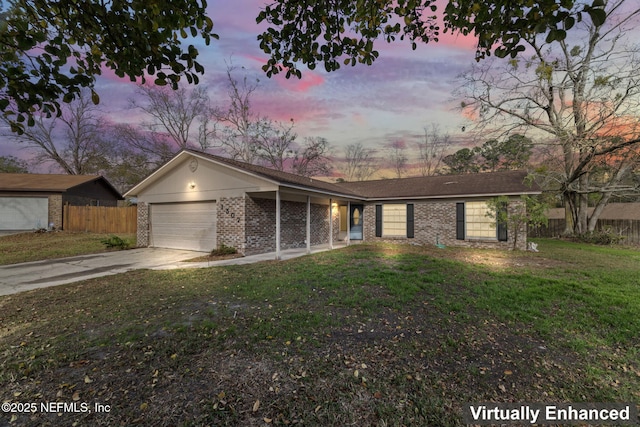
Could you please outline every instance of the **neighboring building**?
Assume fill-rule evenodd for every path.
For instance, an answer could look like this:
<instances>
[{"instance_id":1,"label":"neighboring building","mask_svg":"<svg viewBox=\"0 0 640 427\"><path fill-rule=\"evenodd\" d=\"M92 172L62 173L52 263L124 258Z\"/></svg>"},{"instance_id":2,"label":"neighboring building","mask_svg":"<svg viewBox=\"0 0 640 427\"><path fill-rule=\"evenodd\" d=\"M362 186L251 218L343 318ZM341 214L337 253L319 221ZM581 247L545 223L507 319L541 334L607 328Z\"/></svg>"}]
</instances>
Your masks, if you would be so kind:
<instances>
[{"instance_id":1,"label":"neighboring building","mask_svg":"<svg viewBox=\"0 0 640 427\"><path fill-rule=\"evenodd\" d=\"M601 220L627 220L640 221L640 203L634 202L630 203L608 203L603 209L598 219ZM565 208L552 208L548 210L547 215L549 220L565 220ZM594 209L595 208L591 207L588 210L588 217L592 216Z\"/></svg>"},{"instance_id":2,"label":"neighboring building","mask_svg":"<svg viewBox=\"0 0 640 427\"><path fill-rule=\"evenodd\" d=\"M244 255L273 252L279 257L280 250L327 244L331 245L339 241L390 241L417 244L437 244L511 249L515 232L519 233L518 246L526 249L526 230L506 230L486 216L488 199L503 195L511 197L510 210L520 203L521 194L540 194L540 189L523 184L527 172L515 171L466 175L409 178L334 184L191 150L184 150L126 194L138 199L138 245L210 251L222 244L234 247Z\"/></svg>"},{"instance_id":3,"label":"neighboring building","mask_svg":"<svg viewBox=\"0 0 640 427\"><path fill-rule=\"evenodd\" d=\"M622 243L632 245L636 245L640 244L640 203L636 202L629 203L610 203L605 206L597 220L594 232L601 232L612 233L623 238ZM552 208L547 211L548 223L546 226L541 226L529 231L531 235L537 237L558 237L564 234L566 229L565 208ZM592 216L594 208L588 208L588 218Z\"/></svg>"},{"instance_id":4,"label":"neighboring building","mask_svg":"<svg viewBox=\"0 0 640 427\"><path fill-rule=\"evenodd\" d=\"M75 175L35 174L22 174L0 173L0 230L27 230L52 227L57 228L63 228L63 206L67 204L75 206L91 205L96 206L116 206L119 200L123 199L122 195L102 176Z\"/></svg>"}]
</instances>

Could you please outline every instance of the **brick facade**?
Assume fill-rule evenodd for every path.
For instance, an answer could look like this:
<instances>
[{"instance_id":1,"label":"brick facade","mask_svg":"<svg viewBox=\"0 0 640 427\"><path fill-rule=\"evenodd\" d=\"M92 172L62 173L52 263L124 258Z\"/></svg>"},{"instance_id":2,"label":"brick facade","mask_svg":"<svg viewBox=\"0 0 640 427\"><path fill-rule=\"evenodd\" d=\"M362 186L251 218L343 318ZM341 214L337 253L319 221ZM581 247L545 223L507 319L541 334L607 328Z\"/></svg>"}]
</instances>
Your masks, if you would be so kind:
<instances>
[{"instance_id":1,"label":"brick facade","mask_svg":"<svg viewBox=\"0 0 640 427\"><path fill-rule=\"evenodd\" d=\"M63 202L61 194L54 194L48 196L48 224L44 224L43 226L48 228L51 224L55 229L62 229L63 225Z\"/></svg>"},{"instance_id":2,"label":"brick facade","mask_svg":"<svg viewBox=\"0 0 640 427\"><path fill-rule=\"evenodd\" d=\"M255 198L246 195L242 197L224 197L219 200L217 206L217 246L222 244L236 248L242 255L249 255L276 251L276 208L274 199ZM364 205L363 221L364 242L388 242L424 245L434 245L438 242L448 246L460 246L486 248L513 249L514 230L508 230L508 241L470 239L456 240L456 201L430 201L428 202L414 202L414 238L375 237L375 204ZM306 203L282 200L281 205L281 250L306 247ZM311 204L311 246L329 243L329 205ZM138 205L138 230L137 241L140 248L150 244L149 206L141 201ZM340 223L339 208L333 207L333 243L338 242ZM518 236L517 249L525 250L527 243L525 230L521 229ZM522 201L513 199L509 206L509 211L514 211Z\"/></svg>"},{"instance_id":3,"label":"brick facade","mask_svg":"<svg viewBox=\"0 0 640 427\"><path fill-rule=\"evenodd\" d=\"M275 200L245 197L245 216L246 220L245 235L245 255L276 251L275 235L276 231L276 211ZM281 201L281 217L280 222L281 228L280 243L281 249L301 248L306 246L306 224L307 204L301 202ZM311 245L328 244L329 238L328 206L311 204L311 226L310 235Z\"/></svg>"},{"instance_id":4,"label":"brick facade","mask_svg":"<svg viewBox=\"0 0 640 427\"><path fill-rule=\"evenodd\" d=\"M245 201L247 197L223 197L218 200L217 205L217 234L216 238L218 247L224 245L238 249L239 253L245 254Z\"/></svg>"},{"instance_id":5,"label":"brick facade","mask_svg":"<svg viewBox=\"0 0 640 427\"><path fill-rule=\"evenodd\" d=\"M274 200L245 197L245 216L246 220L245 229L245 239L246 255L275 251L275 229L276 231L275 216L276 211Z\"/></svg>"},{"instance_id":6,"label":"brick facade","mask_svg":"<svg viewBox=\"0 0 640 427\"><path fill-rule=\"evenodd\" d=\"M461 246L479 248L512 249L515 235L513 230L508 230L508 240L504 241L467 238L463 240L456 240L456 201L434 201L432 202L414 202L414 238L403 238L375 237L375 204L365 205L364 212L364 233L365 241L372 242L384 242L406 243L420 245L434 245L438 242L448 246ZM518 233L517 249L525 250L527 245L525 229L520 229ZM522 201L518 200L512 200L509 206L509 211L514 211Z\"/></svg>"},{"instance_id":7,"label":"brick facade","mask_svg":"<svg viewBox=\"0 0 640 427\"><path fill-rule=\"evenodd\" d=\"M329 243L329 206L327 205L311 204L311 245L320 245Z\"/></svg>"},{"instance_id":8,"label":"brick facade","mask_svg":"<svg viewBox=\"0 0 640 427\"><path fill-rule=\"evenodd\" d=\"M138 202L137 207L137 247L145 247L149 246L150 242L150 228L149 207L147 203L143 202Z\"/></svg>"}]
</instances>

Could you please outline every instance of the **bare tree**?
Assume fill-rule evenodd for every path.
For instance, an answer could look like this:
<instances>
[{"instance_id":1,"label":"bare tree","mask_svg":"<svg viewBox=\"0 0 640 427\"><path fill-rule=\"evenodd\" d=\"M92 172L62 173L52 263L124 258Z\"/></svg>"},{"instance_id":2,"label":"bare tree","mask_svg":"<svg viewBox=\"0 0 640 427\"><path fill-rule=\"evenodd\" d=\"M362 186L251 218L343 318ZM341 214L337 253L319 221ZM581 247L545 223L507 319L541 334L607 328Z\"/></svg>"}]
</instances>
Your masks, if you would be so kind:
<instances>
[{"instance_id":1,"label":"bare tree","mask_svg":"<svg viewBox=\"0 0 640 427\"><path fill-rule=\"evenodd\" d=\"M551 154L544 162L548 170L547 179L554 182L566 204L567 231L579 234L594 230L599 214L614 194L636 189L626 183L637 162L636 148L640 142L640 119L637 114L640 103L640 48L623 42L628 29L640 15L640 8L634 3L623 0L604 1L605 19L592 20L587 17L575 25L574 37L548 42L538 39L530 39L527 54L505 61L486 62L463 76L465 83L462 93L466 99L462 106L478 118L478 125L487 132L497 129L504 133L539 134L536 140L545 141L547 152ZM594 212L588 216L589 199L596 200ZM622 13L623 6L628 8Z\"/></svg>"},{"instance_id":2,"label":"bare tree","mask_svg":"<svg viewBox=\"0 0 640 427\"><path fill-rule=\"evenodd\" d=\"M252 144L251 149L257 157L253 162L259 162L267 166L277 170L284 171L287 166L285 161L293 157L295 142L297 135L293 130L294 126L293 118L288 126L281 123L275 123L265 117L252 124L251 136Z\"/></svg>"},{"instance_id":3,"label":"bare tree","mask_svg":"<svg viewBox=\"0 0 640 427\"><path fill-rule=\"evenodd\" d=\"M432 124L423 128L422 140L418 143L419 163L420 172L422 176L432 176L438 173L443 164L443 160L446 150L451 143L451 138L448 133L442 134L437 124Z\"/></svg>"},{"instance_id":4,"label":"bare tree","mask_svg":"<svg viewBox=\"0 0 640 427\"><path fill-rule=\"evenodd\" d=\"M251 110L251 97L258 87L258 79L253 80L245 75L240 82L234 76L235 67L227 65L227 77L229 104L226 108L216 108L213 113L215 121L222 126L215 134L216 143L231 158L253 164L258 156L254 146L256 132L261 130L264 126L260 118Z\"/></svg>"},{"instance_id":5,"label":"bare tree","mask_svg":"<svg viewBox=\"0 0 640 427\"><path fill-rule=\"evenodd\" d=\"M129 100L131 107L140 109L150 117L151 121L142 123L142 126L155 133L166 133L174 142L177 150L194 146L204 150L210 147L214 130L210 118L212 111L206 87L198 86L190 90L184 89L173 90L165 86L138 85L137 97Z\"/></svg>"},{"instance_id":6,"label":"bare tree","mask_svg":"<svg viewBox=\"0 0 640 427\"><path fill-rule=\"evenodd\" d=\"M406 154L406 143L401 140L395 140L385 145L389 155L388 159L392 168L395 172L397 178L401 178L405 172L407 168L408 158Z\"/></svg>"},{"instance_id":7,"label":"bare tree","mask_svg":"<svg viewBox=\"0 0 640 427\"><path fill-rule=\"evenodd\" d=\"M329 143L325 138L319 137L310 137L305 139L304 145L294 152L292 166L292 172L304 176L327 176L331 171L331 164L329 158L330 147Z\"/></svg>"},{"instance_id":8,"label":"bare tree","mask_svg":"<svg viewBox=\"0 0 640 427\"><path fill-rule=\"evenodd\" d=\"M110 135L114 143L126 150L143 155L146 160L146 168L153 170L170 160L175 154L176 149L173 140L164 133L158 133L150 131L146 131L129 124L117 124L112 127Z\"/></svg>"},{"instance_id":9,"label":"bare tree","mask_svg":"<svg viewBox=\"0 0 640 427\"><path fill-rule=\"evenodd\" d=\"M376 152L372 149L364 147L361 143L355 143L345 147L344 151L345 155L344 162L342 169L347 181L364 181L371 177L375 172L378 167L378 160L374 157Z\"/></svg>"},{"instance_id":10,"label":"bare tree","mask_svg":"<svg viewBox=\"0 0 640 427\"><path fill-rule=\"evenodd\" d=\"M53 163L67 174L89 174L98 173L110 151L109 145L104 143L103 137L106 125L102 115L85 92L73 102L64 106L60 116L47 118L43 115L37 116L33 127L25 127L23 134L10 133L8 136L26 147L33 149L35 153L34 161L39 164ZM9 124L7 116L0 116L5 122Z\"/></svg>"},{"instance_id":11,"label":"bare tree","mask_svg":"<svg viewBox=\"0 0 640 427\"><path fill-rule=\"evenodd\" d=\"M215 136L216 145L224 151L231 158L249 163L260 164L282 171L290 170L295 173L308 176L318 173L328 172L329 164L327 156L328 152L328 143L322 139L308 138L301 147L296 140L298 136L294 131L294 120L284 123L275 121L254 111L251 105L251 99L258 87L259 81L251 79L245 74L240 80L235 77L237 68L230 65L227 67L228 105L223 108L218 107L214 110L213 119L216 123Z\"/></svg>"}]
</instances>

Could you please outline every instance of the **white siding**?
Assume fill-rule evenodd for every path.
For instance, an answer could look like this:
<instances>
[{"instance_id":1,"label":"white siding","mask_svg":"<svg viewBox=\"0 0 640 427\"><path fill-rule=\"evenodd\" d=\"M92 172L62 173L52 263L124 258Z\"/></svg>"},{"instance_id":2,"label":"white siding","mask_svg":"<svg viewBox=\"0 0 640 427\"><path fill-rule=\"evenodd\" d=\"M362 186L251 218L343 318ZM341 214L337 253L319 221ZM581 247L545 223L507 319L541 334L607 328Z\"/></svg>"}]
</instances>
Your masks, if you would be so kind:
<instances>
[{"instance_id":1,"label":"white siding","mask_svg":"<svg viewBox=\"0 0 640 427\"><path fill-rule=\"evenodd\" d=\"M217 247L216 242L216 202L198 202L190 203L150 204L151 216L151 246L209 252Z\"/></svg>"},{"instance_id":2,"label":"white siding","mask_svg":"<svg viewBox=\"0 0 640 427\"><path fill-rule=\"evenodd\" d=\"M28 230L48 227L48 198L44 197L0 197L0 230Z\"/></svg>"}]
</instances>

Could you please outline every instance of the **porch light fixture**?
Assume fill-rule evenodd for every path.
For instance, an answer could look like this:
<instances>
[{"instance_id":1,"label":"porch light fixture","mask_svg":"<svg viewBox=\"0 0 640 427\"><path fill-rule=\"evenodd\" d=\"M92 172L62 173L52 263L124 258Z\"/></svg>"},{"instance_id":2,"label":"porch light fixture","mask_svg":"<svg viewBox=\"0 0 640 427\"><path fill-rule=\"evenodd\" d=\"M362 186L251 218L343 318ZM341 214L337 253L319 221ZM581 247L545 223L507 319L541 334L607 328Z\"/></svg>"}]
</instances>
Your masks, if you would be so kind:
<instances>
[{"instance_id":1,"label":"porch light fixture","mask_svg":"<svg viewBox=\"0 0 640 427\"><path fill-rule=\"evenodd\" d=\"M189 182L188 186L191 190L195 189L196 185L195 182L191 181L193 182Z\"/></svg>"}]
</instances>

